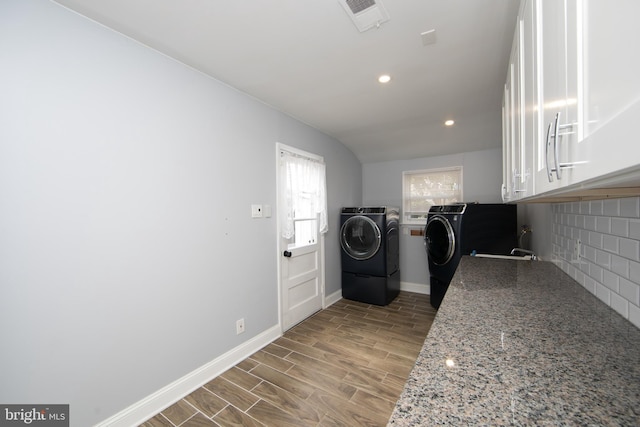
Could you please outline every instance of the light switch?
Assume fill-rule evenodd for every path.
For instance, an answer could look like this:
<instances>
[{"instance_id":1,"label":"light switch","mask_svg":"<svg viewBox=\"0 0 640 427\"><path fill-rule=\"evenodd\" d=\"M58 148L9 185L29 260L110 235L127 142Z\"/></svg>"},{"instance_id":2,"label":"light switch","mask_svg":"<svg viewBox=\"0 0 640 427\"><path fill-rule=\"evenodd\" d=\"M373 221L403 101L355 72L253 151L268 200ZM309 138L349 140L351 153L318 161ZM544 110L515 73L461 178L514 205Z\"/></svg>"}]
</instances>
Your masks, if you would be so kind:
<instances>
[{"instance_id":1,"label":"light switch","mask_svg":"<svg viewBox=\"0 0 640 427\"><path fill-rule=\"evenodd\" d=\"M264 205L263 210L263 215L265 218L269 218L272 216L272 212L271 205Z\"/></svg>"},{"instance_id":2,"label":"light switch","mask_svg":"<svg viewBox=\"0 0 640 427\"><path fill-rule=\"evenodd\" d=\"M263 210L262 205L258 205L254 204L255 205L251 205L251 208L252 218L262 218L263 216Z\"/></svg>"}]
</instances>

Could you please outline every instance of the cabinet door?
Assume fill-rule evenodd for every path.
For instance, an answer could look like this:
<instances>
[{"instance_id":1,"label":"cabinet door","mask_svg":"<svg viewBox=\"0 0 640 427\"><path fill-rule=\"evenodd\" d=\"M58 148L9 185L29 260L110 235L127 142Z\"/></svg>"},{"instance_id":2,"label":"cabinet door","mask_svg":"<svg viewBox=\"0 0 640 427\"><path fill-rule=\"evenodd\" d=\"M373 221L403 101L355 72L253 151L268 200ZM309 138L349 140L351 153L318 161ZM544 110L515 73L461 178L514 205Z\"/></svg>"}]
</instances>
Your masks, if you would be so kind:
<instances>
[{"instance_id":1,"label":"cabinet door","mask_svg":"<svg viewBox=\"0 0 640 427\"><path fill-rule=\"evenodd\" d=\"M511 167L510 174L511 200L516 200L522 198L527 190L523 188L526 178L523 171L524 140L523 135L523 122L522 118L524 113L522 91L522 62L521 39L520 35L521 31L520 19L518 20L510 58L508 84L509 88L510 122L510 152L511 156L510 163Z\"/></svg>"},{"instance_id":2,"label":"cabinet door","mask_svg":"<svg viewBox=\"0 0 640 427\"><path fill-rule=\"evenodd\" d=\"M536 151L540 138L540 108L539 101L540 97L538 80L537 35L537 0L524 0L520 11L519 34L521 76L520 80L521 102L521 115L520 168L521 172L519 188L523 197L533 195L535 183L533 177L537 160Z\"/></svg>"},{"instance_id":3,"label":"cabinet door","mask_svg":"<svg viewBox=\"0 0 640 427\"><path fill-rule=\"evenodd\" d=\"M573 173L575 183L610 174L625 169L636 168L640 163L640 145L637 140L637 128L640 121L640 56L639 52L640 30L637 20L640 15L640 0L618 0L614 2L605 2L598 0L584 0L583 5L583 27L584 37L583 46L585 71L584 76L584 138L578 145L580 158L588 162L587 167L576 167Z\"/></svg>"},{"instance_id":4,"label":"cabinet door","mask_svg":"<svg viewBox=\"0 0 640 427\"><path fill-rule=\"evenodd\" d=\"M538 152L542 160L538 165L536 176L536 194L567 185L572 182L572 174L575 167L584 166L584 160L578 159L578 142L583 138L582 101L583 72L582 37L582 0L541 0L537 2L539 17L537 30L540 31L537 60L540 61L538 82L541 86L542 128L545 138L539 138Z\"/></svg>"},{"instance_id":5,"label":"cabinet door","mask_svg":"<svg viewBox=\"0 0 640 427\"><path fill-rule=\"evenodd\" d=\"M509 65L509 70L506 84L505 85L503 93L502 112L502 135L503 177L503 181L501 189L501 195L503 202L507 202L512 199L511 176L511 138L510 121L511 117L509 99L510 101L510 80L509 76L511 67Z\"/></svg>"},{"instance_id":6,"label":"cabinet door","mask_svg":"<svg viewBox=\"0 0 640 427\"><path fill-rule=\"evenodd\" d=\"M503 181L502 192L503 202L515 200L517 195L514 190L515 180L514 160L516 156L514 152L514 143L517 134L516 129L516 116L514 110L514 65L511 61L508 68L507 77L504 90L503 103Z\"/></svg>"}]
</instances>

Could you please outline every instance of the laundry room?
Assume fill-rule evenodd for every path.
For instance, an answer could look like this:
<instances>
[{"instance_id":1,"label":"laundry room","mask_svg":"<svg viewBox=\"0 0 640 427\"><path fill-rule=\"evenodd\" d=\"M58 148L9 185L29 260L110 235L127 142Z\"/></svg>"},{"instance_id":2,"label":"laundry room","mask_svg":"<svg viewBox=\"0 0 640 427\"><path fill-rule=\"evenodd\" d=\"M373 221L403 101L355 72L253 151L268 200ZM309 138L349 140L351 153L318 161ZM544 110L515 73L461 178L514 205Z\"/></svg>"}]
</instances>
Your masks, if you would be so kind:
<instances>
[{"instance_id":1,"label":"laundry room","mask_svg":"<svg viewBox=\"0 0 640 427\"><path fill-rule=\"evenodd\" d=\"M627 0L606 7L593 0L366 1L246 2L117 0L3 0L0 4L0 336L0 425L14 414L47 413L53 405L68 406L66 426L83 427L258 425L417 425L426 412L469 417L467 424L494 424L535 413L543 424L581 416L561 412L574 404L570 387L586 391L582 411L603 425L609 415L637 425L640 390L640 150L634 127L640 117L640 62L633 42L640 39L639 2ZM504 205L517 211L513 245L532 253L461 253L441 301L433 306L426 229L430 206L455 204ZM455 410L474 404L466 389L439 401L438 387L458 387L462 383L440 383L453 372L463 382L496 388L476 396L507 396L509 409L492 400L491 420L481 405L462 415ZM488 360L532 362L529 378L506 364L502 384L460 367L481 366ZM454 174L444 190L412 200L410 176ZM569 64L557 93L544 93L542 76L554 75L552 64ZM467 347L452 347L447 338L479 348L473 359ZM593 371L607 387L593 388ZM557 43L549 34L570 34Z\"/></svg>"}]
</instances>

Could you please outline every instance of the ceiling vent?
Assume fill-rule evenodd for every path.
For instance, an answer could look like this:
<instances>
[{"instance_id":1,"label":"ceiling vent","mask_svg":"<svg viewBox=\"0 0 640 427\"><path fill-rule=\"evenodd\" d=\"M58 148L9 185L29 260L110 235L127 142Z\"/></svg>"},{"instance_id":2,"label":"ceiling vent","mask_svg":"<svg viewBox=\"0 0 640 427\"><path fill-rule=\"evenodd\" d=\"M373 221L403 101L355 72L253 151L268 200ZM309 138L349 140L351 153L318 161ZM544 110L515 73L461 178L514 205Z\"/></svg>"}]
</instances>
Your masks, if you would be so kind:
<instances>
[{"instance_id":1,"label":"ceiling vent","mask_svg":"<svg viewBox=\"0 0 640 427\"><path fill-rule=\"evenodd\" d=\"M389 21L389 16L386 10L380 0L338 0L361 33L373 27L378 27L383 23Z\"/></svg>"}]
</instances>

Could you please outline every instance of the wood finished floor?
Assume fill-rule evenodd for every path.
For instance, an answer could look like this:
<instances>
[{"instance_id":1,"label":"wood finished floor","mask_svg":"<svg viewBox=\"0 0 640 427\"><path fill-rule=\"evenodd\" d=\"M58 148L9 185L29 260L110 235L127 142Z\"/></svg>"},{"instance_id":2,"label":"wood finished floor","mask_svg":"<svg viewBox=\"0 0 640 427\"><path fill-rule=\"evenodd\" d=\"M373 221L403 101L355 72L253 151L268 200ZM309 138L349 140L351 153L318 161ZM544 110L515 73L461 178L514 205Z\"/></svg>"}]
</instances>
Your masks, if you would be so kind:
<instances>
[{"instance_id":1,"label":"wood finished floor","mask_svg":"<svg viewBox=\"0 0 640 427\"><path fill-rule=\"evenodd\" d=\"M253 426L385 426L420 350L436 313L429 303L429 295L402 292L389 306L381 307L342 299L328 308L317 313L288 331L283 336L144 423L142 427Z\"/></svg>"}]
</instances>

